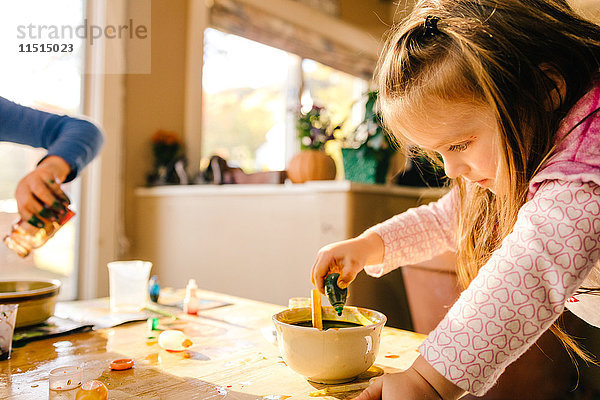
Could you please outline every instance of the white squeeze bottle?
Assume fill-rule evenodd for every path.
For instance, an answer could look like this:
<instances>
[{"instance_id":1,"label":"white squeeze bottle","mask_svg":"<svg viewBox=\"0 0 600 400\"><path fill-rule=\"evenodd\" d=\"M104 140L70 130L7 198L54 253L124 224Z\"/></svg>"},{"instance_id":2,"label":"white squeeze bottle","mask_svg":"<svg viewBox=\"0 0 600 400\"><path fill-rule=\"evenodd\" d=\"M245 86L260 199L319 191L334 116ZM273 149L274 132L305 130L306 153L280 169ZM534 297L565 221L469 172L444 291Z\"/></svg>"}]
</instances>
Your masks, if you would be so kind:
<instances>
[{"instance_id":1,"label":"white squeeze bottle","mask_svg":"<svg viewBox=\"0 0 600 400\"><path fill-rule=\"evenodd\" d=\"M186 287L186 294L183 303L183 311L188 314L196 315L199 310L199 300L196 291L198 287L197 286L195 279L189 279L188 283Z\"/></svg>"}]
</instances>

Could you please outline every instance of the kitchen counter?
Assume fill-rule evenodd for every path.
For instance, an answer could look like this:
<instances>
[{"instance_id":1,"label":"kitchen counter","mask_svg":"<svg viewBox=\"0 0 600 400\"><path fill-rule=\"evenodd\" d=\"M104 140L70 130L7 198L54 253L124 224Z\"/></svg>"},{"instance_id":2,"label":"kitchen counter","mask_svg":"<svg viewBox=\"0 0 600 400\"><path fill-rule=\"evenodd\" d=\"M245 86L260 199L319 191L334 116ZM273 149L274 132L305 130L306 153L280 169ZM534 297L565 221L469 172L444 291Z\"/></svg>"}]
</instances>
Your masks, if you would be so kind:
<instances>
[{"instance_id":1,"label":"kitchen counter","mask_svg":"<svg viewBox=\"0 0 600 400\"><path fill-rule=\"evenodd\" d=\"M308 296L311 286L309 272L318 251L323 245L357 236L369 227L407 209L439 198L447 189L435 189L361 184L348 181L315 181L302 184L264 185L199 185L138 188L135 193L135 230L131 237L131 257L149 260L155 263L151 274L157 274L162 284L173 287L183 287L189 278L194 278L202 288L272 303L286 304L288 298L294 296Z\"/></svg>"},{"instance_id":2,"label":"kitchen counter","mask_svg":"<svg viewBox=\"0 0 600 400\"><path fill-rule=\"evenodd\" d=\"M148 187L141 187L136 189L135 194L139 197L158 197L181 196L212 195L221 195L225 194L234 195L256 195L273 194L296 195L304 193L313 193L342 192L371 193L406 196L417 198L423 197L427 198L438 197L447 192L446 188L434 188L399 186L395 185L364 184L343 180L335 180L333 181L311 181L301 184L286 183L281 185L273 184L240 184L218 185L179 185Z\"/></svg>"}]
</instances>

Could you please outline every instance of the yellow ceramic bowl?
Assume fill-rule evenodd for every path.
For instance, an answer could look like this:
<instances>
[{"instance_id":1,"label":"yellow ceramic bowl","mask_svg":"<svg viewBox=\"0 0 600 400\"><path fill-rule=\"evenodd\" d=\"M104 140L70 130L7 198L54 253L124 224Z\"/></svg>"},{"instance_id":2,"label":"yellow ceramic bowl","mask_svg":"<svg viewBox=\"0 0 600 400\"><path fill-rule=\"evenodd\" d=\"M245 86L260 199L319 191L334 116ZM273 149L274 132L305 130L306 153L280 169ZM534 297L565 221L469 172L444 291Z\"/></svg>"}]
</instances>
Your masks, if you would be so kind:
<instances>
[{"instance_id":1,"label":"yellow ceramic bowl","mask_svg":"<svg viewBox=\"0 0 600 400\"><path fill-rule=\"evenodd\" d=\"M322 331L315 328L299 326L293 323L311 320L311 308L288 309L274 315L273 319L277 333L278 343L282 357L290 368L313 382L331 384L346 382L350 381L369 369L376 359L379 349L381 331L387 319L385 315L376 311L355 307L344 307L343 315L339 316L332 307L322 307L323 313L323 320L353 322L361 325L356 327L332 328Z\"/></svg>"},{"instance_id":2,"label":"yellow ceramic bowl","mask_svg":"<svg viewBox=\"0 0 600 400\"><path fill-rule=\"evenodd\" d=\"M57 299L61 284L59 280L37 281L29 281L25 280L13 281L0 280L0 304L19 304L16 321L16 327L23 327L38 324L43 322L53 315Z\"/></svg>"}]
</instances>

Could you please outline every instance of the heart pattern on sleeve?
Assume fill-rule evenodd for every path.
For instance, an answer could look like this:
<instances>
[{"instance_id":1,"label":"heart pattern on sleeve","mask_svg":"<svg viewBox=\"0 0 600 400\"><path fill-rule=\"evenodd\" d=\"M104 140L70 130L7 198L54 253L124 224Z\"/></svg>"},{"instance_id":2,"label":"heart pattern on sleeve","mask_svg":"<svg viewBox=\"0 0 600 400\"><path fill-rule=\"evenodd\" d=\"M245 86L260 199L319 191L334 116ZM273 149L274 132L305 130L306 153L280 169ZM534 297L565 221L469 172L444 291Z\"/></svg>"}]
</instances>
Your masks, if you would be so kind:
<instances>
[{"instance_id":1,"label":"heart pattern on sleeve","mask_svg":"<svg viewBox=\"0 0 600 400\"><path fill-rule=\"evenodd\" d=\"M413 264L428 260L447 251L456 251L455 240L457 194L453 189L437 201L429 204L414 208L393 217L367 230L377 233L384 241L385 249L384 262L379 265L371 265L364 268L369 275L379 277L402 265Z\"/></svg>"},{"instance_id":2,"label":"heart pattern on sleeve","mask_svg":"<svg viewBox=\"0 0 600 400\"><path fill-rule=\"evenodd\" d=\"M420 347L420 352L427 361L448 379L464 389L476 395L482 395L490 389L507 366L524 353L561 314L567 301L594 267L599 268L600 229L593 229L600 227L600 186L593 183L571 182L553 180L542 183L534 196L521 209L512 233L505 238L501 246L481 269L473 282L461 295L445 317Z\"/></svg>"}]
</instances>

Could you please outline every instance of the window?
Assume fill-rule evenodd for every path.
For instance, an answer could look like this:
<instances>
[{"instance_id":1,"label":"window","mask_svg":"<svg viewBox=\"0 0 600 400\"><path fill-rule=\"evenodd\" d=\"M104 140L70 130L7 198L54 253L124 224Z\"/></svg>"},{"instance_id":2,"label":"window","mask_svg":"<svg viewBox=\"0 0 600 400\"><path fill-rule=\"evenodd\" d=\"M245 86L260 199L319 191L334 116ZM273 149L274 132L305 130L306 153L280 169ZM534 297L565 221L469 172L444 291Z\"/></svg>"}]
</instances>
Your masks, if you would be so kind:
<instances>
[{"instance_id":1,"label":"window","mask_svg":"<svg viewBox=\"0 0 600 400\"><path fill-rule=\"evenodd\" d=\"M80 114L82 110L82 79L84 68L84 44L82 39L73 39L74 53L52 53L18 54L13 46L4 48L0 45L4 60L0 64L0 96L24 105L60 114ZM77 296L77 277L78 217L70 221L43 247L35 251L27 258L21 259L0 242L0 262L3 279L58 279L62 281L60 300L73 299ZM1 142L0 147L0 236L8 233L13 222L18 219L17 206L14 197L15 188L20 179L32 170L46 151L16 144ZM10 37L14 37L14 25L50 21L58 25L80 26L84 20L85 2L81 0L49 2L42 0L0 2L0 25L11 30ZM73 209L77 212L80 190L79 184L77 180L63 186L73 203ZM10 46L15 44L9 41Z\"/></svg>"},{"instance_id":2,"label":"window","mask_svg":"<svg viewBox=\"0 0 600 400\"><path fill-rule=\"evenodd\" d=\"M223 157L231 164L241 167L247 172L285 169L287 160L299 149L295 131L295 122L301 99L302 107L311 107L314 102L331 112L333 120L337 122L348 121L344 129L350 129L354 122L359 121L362 107L352 107L366 90L368 84L364 80L336 70L312 60L301 58L294 54L231 34L210 28L205 31L203 77L203 129L202 158L206 159L215 153ZM340 162L339 145L333 143L327 150Z\"/></svg>"}]
</instances>

